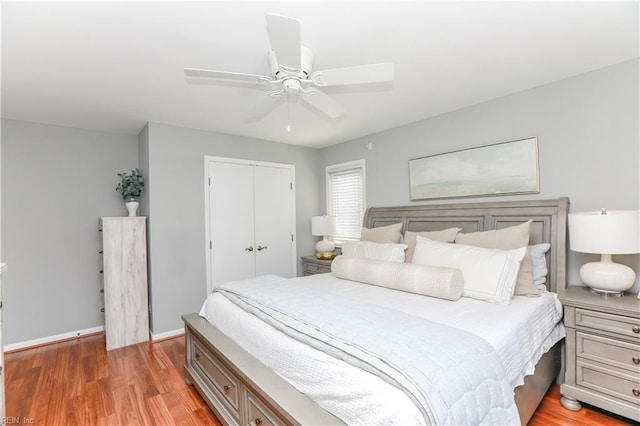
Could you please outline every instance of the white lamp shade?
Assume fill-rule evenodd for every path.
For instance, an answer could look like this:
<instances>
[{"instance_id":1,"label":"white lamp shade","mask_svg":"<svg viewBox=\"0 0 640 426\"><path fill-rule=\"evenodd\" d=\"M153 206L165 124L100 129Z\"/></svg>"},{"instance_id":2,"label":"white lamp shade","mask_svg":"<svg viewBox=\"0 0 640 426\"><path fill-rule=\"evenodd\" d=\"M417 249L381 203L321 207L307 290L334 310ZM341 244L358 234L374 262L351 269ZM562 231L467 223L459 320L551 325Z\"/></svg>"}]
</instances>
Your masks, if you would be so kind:
<instances>
[{"instance_id":1,"label":"white lamp shade","mask_svg":"<svg viewBox=\"0 0 640 426\"><path fill-rule=\"evenodd\" d=\"M334 216L316 216L312 218L312 236L331 236L335 234L336 226L336 221Z\"/></svg>"},{"instance_id":2,"label":"white lamp shade","mask_svg":"<svg viewBox=\"0 0 640 426\"><path fill-rule=\"evenodd\" d=\"M634 254L640 252L640 211L597 211L593 212L573 213L568 215L569 223L570 245L571 249L577 252L601 254L601 260L597 262L591 262L583 265L580 270L580 276L584 284L599 293L621 295L633 286L636 278L635 272L627 266L613 262L611 254Z\"/></svg>"},{"instance_id":3,"label":"white lamp shade","mask_svg":"<svg viewBox=\"0 0 640 426\"><path fill-rule=\"evenodd\" d=\"M640 211L607 211L605 215L600 211L574 213L568 214L569 224L570 249L577 252L601 254L631 254L640 253Z\"/></svg>"}]
</instances>

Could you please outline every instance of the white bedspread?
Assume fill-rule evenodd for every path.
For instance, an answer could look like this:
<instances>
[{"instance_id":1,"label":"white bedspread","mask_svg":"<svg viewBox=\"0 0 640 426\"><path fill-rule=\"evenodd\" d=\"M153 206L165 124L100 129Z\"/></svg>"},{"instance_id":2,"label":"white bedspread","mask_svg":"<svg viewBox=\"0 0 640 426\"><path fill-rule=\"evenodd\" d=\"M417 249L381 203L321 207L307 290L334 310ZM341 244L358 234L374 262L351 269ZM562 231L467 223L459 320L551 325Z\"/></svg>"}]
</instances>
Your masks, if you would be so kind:
<instances>
[{"instance_id":1,"label":"white bedspread","mask_svg":"<svg viewBox=\"0 0 640 426\"><path fill-rule=\"evenodd\" d=\"M219 294L213 294L204 303L200 314L256 357L324 408L349 424L423 424L423 418L411 400L401 391L373 375L294 340L234 305ZM301 285L314 286L335 294L401 310L407 313L469 331L485 339L496 349L503 363L508 380L515 387L523 383L524 376L532 373L536 362L550 347L564 336L564 330L560 322L562 309L554 293L545 293L539 298L515 297L510 306L498 305L466 298L453 302L338 279L328 274L292 279Z\"/></svg>"}]
</instances>

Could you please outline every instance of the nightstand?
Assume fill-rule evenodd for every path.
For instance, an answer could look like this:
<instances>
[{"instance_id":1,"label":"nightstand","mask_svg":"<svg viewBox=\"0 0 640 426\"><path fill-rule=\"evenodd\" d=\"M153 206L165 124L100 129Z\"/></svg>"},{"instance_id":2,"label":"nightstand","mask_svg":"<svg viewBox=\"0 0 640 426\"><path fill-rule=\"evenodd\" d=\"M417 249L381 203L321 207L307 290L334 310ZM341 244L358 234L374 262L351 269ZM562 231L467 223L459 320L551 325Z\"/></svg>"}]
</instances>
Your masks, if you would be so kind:
<instances>
[{"instance_id":1,"label":"nightstand","mask_svg":"<svg viewBox=\"0 0 640 426\"><path fill-rule=\"evenodd\" d=\"M325 273L331 272L331 266L332 260L322 260L318 259L314 256L305 256L301 257L303 264L303 276Z\"/></svg>"},{"instance_id":2,"label":"nightstand","mask_svg":"<svg viewBox=\"0 0 640 426\"><path fill-rule=\"evenodd\" d=\"M566 329L565 370L565 380L561 387L561 404L567 409L576 411L581 408L581 401L640 422L640 301L635 294L628 294L622 297L608 297L592 294L586 286L569 286L560 296L560 300L564 306L564 322Z\"/></svg>"}]
</instances>

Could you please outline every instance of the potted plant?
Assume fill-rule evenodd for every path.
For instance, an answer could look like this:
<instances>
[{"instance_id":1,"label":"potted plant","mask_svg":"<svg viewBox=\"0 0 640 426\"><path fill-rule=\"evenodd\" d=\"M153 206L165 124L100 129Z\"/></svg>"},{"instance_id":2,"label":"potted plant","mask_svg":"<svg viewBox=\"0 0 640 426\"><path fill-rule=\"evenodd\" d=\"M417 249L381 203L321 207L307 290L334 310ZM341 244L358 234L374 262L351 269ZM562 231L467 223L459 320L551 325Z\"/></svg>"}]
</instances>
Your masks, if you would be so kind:
<instances>
[{"instance_id":1,"label":"potted plant","mask_svg":"<svg viewBox=\"0 0 640 426\"><path fill-rule=\"evenodd\" d=\"M143 172L137 168L128 173L118 173L117 175L121 180L116 189L116 190L120 192L129 212L129 216L137 216L138 203L137 199L141 194L144 187L144 181Z\"/></svg>"}]
</instances>

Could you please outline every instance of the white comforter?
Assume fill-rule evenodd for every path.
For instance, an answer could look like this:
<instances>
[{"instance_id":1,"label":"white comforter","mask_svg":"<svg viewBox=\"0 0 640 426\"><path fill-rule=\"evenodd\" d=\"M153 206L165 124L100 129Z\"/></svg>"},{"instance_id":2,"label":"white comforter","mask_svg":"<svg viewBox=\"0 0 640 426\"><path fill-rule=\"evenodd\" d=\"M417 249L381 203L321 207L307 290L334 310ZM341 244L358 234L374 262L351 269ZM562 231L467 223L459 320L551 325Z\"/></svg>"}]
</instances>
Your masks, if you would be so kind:
<instances>
[{"instance_id":1,"label":"white comforter","mask_svg":"<svg viewBox=\"0 0 640 426\"><path fill-rule=\"evenodd\" d=\"M294 340L237 307L218 294L214 294L205 301L201 314L249 352L323 407L349 424L423 424L423 418L411 400L401 391L373 375ZM532 373L537 360L565 334L560 322L561 307L554 293L545 293L539 298L515 297L510 306L497 305L465 298L453 302L337 279L328 274L310 277L293 279L300 284L317 287L329 292L395 309L472 332L487 340L498 352L508 379L514 387L523 383L524 375Z\"/></svg>"}]
</instances>

